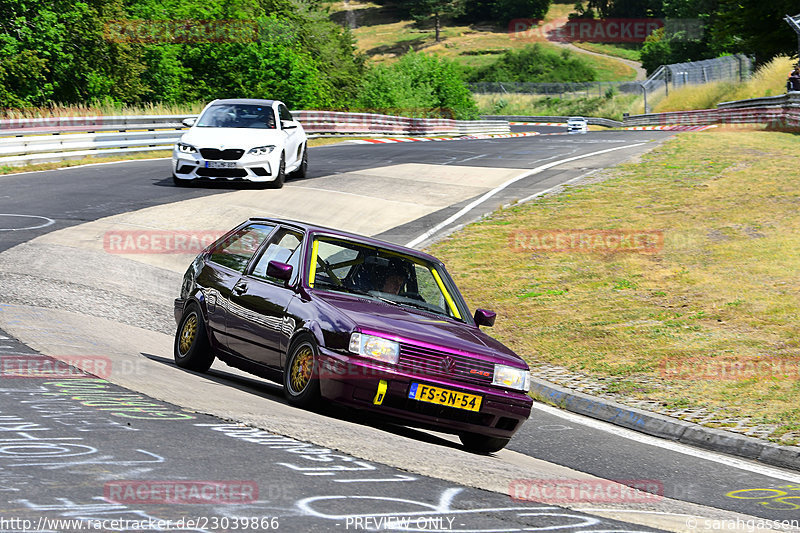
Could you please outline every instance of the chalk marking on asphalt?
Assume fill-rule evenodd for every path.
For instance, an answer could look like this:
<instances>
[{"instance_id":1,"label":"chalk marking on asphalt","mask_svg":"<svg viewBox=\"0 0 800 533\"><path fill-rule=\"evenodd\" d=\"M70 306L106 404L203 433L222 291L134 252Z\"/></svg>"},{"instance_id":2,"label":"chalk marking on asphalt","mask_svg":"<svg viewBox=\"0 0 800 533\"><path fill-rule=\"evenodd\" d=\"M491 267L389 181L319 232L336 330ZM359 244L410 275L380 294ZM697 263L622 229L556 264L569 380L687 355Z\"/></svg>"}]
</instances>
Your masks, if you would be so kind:
<instances>
[{"instance_id":1,"label":"chalk marking on asphalt","mask_svg":"<svg viewBox=\"0 0 800 533\"><path fill-rule=\"evenodd\" d=\"M749 472L796 483L800 483L800 474L795 474L779 469L754 463L746 460L725 456L712 452L693 447L677 442L666 440L640 433L605 422L597 420L535 402L533 407L552 415L557 416L576 423L644 444L655 446L679 453L714 462Z\"/></svg>"},{"instance_id":2,"label":"chalk marking on asphalt","mask_svg":"<svg viewBox=\"0 0 800 533\"><path fill-rule=\"evenodd\" d=\"M20 228L0 228L0 231L18 231L39 229L55 224L55 220L51 219L47 217L34 215L14 214L8 214L0 213L0 217L12 217L33 218L42 219L46 221L42 224Z\"/></svg>"},{"instance_id":3,"label":"chalk marking on asphalt","mask_svg":"<svg viewBox=\"0 0 800 533\"><path fill-rule=\"evenodd\" d=\"M535 168L517 176L509 180L489 191L454 214L405 245L412 248L428 239L447 226L460 218L479 205L509 186L518 181L536 174L556 166L576 160L623 149L641 146L647 143L638 143L629 145L611 148L558 160ZM538 194L543 194L552 190L562 185L557 185Z\"/></svg>"}]
</instances>

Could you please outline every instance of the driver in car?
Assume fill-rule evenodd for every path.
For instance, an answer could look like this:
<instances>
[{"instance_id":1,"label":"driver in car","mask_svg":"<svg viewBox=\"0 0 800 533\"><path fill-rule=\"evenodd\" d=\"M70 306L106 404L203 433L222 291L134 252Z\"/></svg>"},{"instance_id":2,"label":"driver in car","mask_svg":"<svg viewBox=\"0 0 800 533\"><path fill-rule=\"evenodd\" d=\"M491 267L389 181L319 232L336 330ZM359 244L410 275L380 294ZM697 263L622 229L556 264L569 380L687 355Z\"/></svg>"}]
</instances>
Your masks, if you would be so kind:
<instances>
[{"instance_id":1,"label":"driver in car","mask_svg":"<svg viewBox=\"0 0 800 533\"><path fill-rule=\"evenodd\" d=\"M384 278L381 291L390 294L399 295L406 283L408 277L405 270L398 260L393 260L388 267Z\"/></svg>"}]
</instances>

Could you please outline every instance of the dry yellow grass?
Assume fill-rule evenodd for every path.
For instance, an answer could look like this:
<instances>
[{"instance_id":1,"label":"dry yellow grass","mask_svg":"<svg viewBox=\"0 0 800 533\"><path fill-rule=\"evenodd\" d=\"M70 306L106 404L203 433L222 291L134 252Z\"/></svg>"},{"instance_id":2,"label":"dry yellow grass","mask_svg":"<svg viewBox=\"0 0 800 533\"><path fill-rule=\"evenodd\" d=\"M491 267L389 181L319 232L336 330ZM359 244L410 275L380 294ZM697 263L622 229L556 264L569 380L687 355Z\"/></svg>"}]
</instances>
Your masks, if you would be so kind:
<instances>
[{"instance_id":1,"label":"dry yellow grass","mask_svg":"<svg viewBox=\"0 0 800 533\"><path fill-rule=\"evenodd\" d=\"M779 56L759 68L750 79L743 83L723 82L715 82L699 85L689 85L670 91L669 95L652 108L656 112L679 111L714 108L720 102L785 94L786 79L792 68L792 60L785 56Z\"/></svg>"},{"instance_id":2,"label":"dry yellow grass","mask_svg":"<svg viewBox=\"0 0 800 533\"><path fill-rule=\"evenodd\" d=\"M61 105L57 104L49 107L36 107L20 109L0 109L0 119L47 118L52 117L84 117L130 115L189 115L198 114L208 102L188 102L180 104L151 104L139 106L128 106L108 104L88 105Z\"/></svg>"},{"instance_id":3,"label":"dry yellow grass","mask_svg":"<svg viewBox=\"0 0 800 533\"><path fill-rule=\"evenodd\" d=\"M412 21L398 21L394 10L366 2L350 1L350 14L348 18L343 2L330 3L329 7L337 20L355 22L356 27L353 31L359 50L369 56L371 61L378 63L392 62L411 49L425 53L432 53L455 60L471 69L495 62L499 54L507 50L516 50L536 42L547 48L560 50L559 46L546 42L536 31L522 38L512 37L507 28L495 25L477 26L456 26L449 23L442 27L441 42L436 43L433 28L429 25L419 26ZM605 81L632 80L636 74L633 69L611 57L606 58L586 55L580 55L597 70L598 80ZM564 18L572 11L572 5L553 3L544 23ZM358 22L362 19L369 22L362 25Z\"/></svg>"},{"instance_id":4,"label":"dry yellow grass","mask_svg":"<svg viewBox=\"0 0 800 533\"><path fill-rule=\"evenodd\" d=\"M635 164L625 164L608 172L609 179L598 184L574 187L558 195L498 212L486 221L471 225L432 248L447 264L466 297L475 306L494 308L499 317L493 333L532 363L553 363L593 375L610 377L611 384L634 395L669 405L723 407L733 414L782 425L771 437L800 430L800 379L800 342L797 338L798 290L800 219L796 216L800 187L796 174L800 159L796 136L773 132L721 131L680 135ZM664 232L664 249L652 254L627 253L605 254L578 252L512 251L509 242L515 232L535 229L628 229ZM687 364L701 359L776 362L791 370L789 376L775 373L755 379L668 380L661 375L661 366L668 360Z\"/></svg>"}]
</instances>

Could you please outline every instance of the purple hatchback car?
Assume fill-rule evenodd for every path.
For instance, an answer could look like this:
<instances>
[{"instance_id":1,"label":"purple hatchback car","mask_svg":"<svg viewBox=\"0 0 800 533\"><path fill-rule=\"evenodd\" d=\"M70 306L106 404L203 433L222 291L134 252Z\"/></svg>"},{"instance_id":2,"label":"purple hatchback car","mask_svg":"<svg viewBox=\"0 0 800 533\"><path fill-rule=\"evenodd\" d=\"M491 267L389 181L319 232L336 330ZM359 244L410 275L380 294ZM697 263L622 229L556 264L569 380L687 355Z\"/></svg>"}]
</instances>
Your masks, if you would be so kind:
<instances>
[{"instance_id":1,"label":"purple hatchback car","mask_svg":"<svg viewBox=\"0 0 800 533\"><path fill-rule=\"evenodd\" d=\"M495 314L479 308L473 316L440 260L418 251L361 236L294 221L253 218L231 231L198 255L184 276L180 298L175 300L175 315L178 325L174 348L175 361L180 367L205 372L216 358L245 371L282 383L289 403L309 408L322 398L379 414L387 420L458 434L466 449L484 453L501 450L530 414L529 367L520 357L478 328L493 325Z\"/></svg>"}]
</instances>

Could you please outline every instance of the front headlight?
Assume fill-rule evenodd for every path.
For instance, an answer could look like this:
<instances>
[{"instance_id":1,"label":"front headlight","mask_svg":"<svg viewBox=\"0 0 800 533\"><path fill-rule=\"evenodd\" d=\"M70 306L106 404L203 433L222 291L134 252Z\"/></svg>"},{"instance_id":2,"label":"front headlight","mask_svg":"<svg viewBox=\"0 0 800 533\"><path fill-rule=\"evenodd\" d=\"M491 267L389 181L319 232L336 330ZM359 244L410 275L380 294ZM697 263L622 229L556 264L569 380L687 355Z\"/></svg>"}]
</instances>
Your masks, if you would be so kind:
<instances>
[{"instance_id":1,"label":"front headlight","mask_svg":"<svg viewBox=\"0 0 800 533\"><path fill-rule=\"evenodd\" d=\"M257 155L266 155L270 153L275 149L275 145L270 145L266 146L257 147L253 148L248 151L248 154Z\"/></svg>"},{"instance_id":2,"label":"front headlight","mask_svg":"<svg viewBox=\"0 0 800 533\"><path fill-rule=\"evenodd\" d=\"M349 344L349 351L356 354L390 364L397 364L399 357L399 345L397 342L380 337L353 332Z\"/></svg>"},{"instance_id":3,"label":"front headlight","mask_svg":"<svg viewBox=\"0 0 800 533\"><path fill-rule=\"evenodd\" d=\"M177 148L178 152L185 153L197 153L197 148L191 145L183 143L177 143Z\"/></svg>"},{"instance_id":4,"label":"front headlight","mask_svg":"<svg viewBox=\"0 0 800 533\"><path fill-rule=\"evenodd\" d=\"M530 371L498 364L496 364L494 370L494 375L492 384L508 388L516 389L528 392L530 388Z\"/></svg>"}]
</instances>

